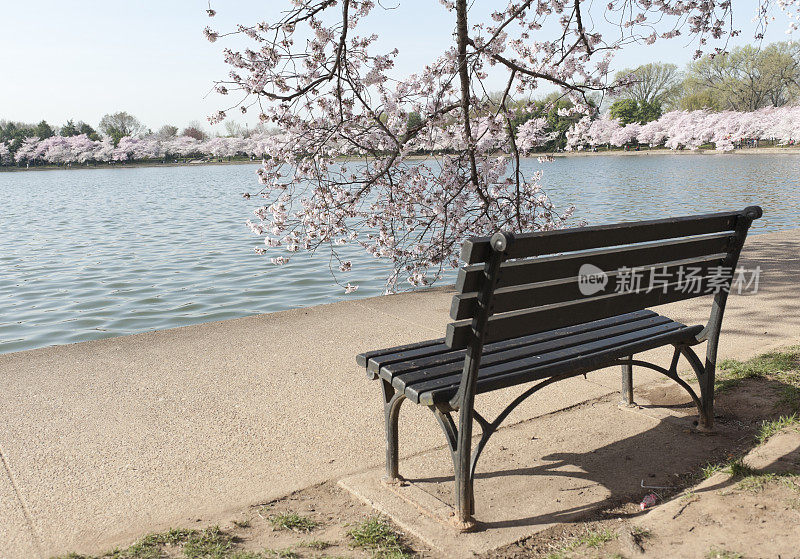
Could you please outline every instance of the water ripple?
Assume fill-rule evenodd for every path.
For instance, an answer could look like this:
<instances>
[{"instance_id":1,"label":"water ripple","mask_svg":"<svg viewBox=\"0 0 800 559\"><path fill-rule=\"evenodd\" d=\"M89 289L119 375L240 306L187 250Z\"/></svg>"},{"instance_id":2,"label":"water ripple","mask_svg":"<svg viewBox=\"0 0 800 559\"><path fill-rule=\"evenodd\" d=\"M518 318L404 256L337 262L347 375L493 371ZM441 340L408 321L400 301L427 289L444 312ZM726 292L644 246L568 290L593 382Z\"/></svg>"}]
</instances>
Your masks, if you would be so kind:
<instances>
[{"instance_id":1,"label":"water ripple","mask_svg":"<svg viewBox=\"0 0 800 559\"><path fill-rule=\"evenodd\" d=\"M330 278L327 259L296 256L283 268L270 267L251 250L260 243L242 225L254 206L238 194L255 188L255 165L197 167L54 171L0 174L0 353L168 328L379 294L387 271L385 263L354 253L354 274L341 278L360 285L359 291L348 296ZM544 187L559 208L576 205L576 218L596 223L739 208L755 203L765 207L765 218L756 222L755 233L800 227L800 155L745 156L666 156L642 157L592 157L559 159L544 166ZM526 162L528 172L540 167L534 159Z\"/></svg>"}]
</instances>

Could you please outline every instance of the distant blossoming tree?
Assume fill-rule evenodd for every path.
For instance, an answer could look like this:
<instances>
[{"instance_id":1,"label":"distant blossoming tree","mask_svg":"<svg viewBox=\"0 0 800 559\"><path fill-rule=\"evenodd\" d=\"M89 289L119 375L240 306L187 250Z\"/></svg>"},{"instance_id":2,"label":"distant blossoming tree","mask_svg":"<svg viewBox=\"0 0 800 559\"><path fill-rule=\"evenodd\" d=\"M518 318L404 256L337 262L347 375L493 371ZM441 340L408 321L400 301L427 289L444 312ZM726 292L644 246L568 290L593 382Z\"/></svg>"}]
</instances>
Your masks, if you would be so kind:
<instances>
[{"instance_id":1,"label":"distant blossoming tree","mask_svg":"<svg viewBox=\"0 0 800 559\"><path fill-rule=\"evenodd\" d=\"M229 79L216 84L220 94L236 93L239 100L210 118L213 123L224 119L230 110L258 110L261 120L283 131L265 143L266 158L259 174L264 202L250 228L264 238L267 247L289 251L328 251L342 272L353 265L340 254L342 245L355 244L374 256L388 258L394 264L386 289L395 290L403 279L413 285L425 285L435 280L446 266L458 266L458 249L465 236L487 234L499 228L514 230L545 230L562 226L570 211L558 212L541 190L538 172L527 176L520 163L521 152L547 139L542 132L544 122L535 120L517 128L511 124L516 115L512 96L529 96L545 83L559 87L574 102L573 112L588 111L588 95L625 85L607 80L613 52L627 44L641 42L649 44L685 33L695 37L699 56L709 40L723 40L734 31L725 28L731 12L731 0L612 0L603 5L577 0L513 0L483 15L466 0L441 0L442 7L453 14L454 38L452 46L407 78L391 75L397 51L374 52L377 37L366 23L376 4L371 0L291 0L276 21L241 26L227 34L206 27L205 34L211 42L234 33L252 39L254 47L240 51L224 49L225 59L233 67ZM485 84L489 71L506 74L502 96L488 95ZM615 21L614 31L603 36L593 23L599 21ZM420 151L436 153L425 161L409 157ZM286 263L288 254L272 258L273 263ZM618 132L622 141L634 130ZM780 1L790 9L795 2ZM431 2L428 10L442 9Z\"/></svg>"},{"instance_id":2,"label":"distant blossoming tree","mask_svg":"<svg viewBox=\"0 0 800 559\"><path fill-rule=\"evenodd\" d=\"M652 147L662 145L670 149L697 149L704 144L713 144L717 151L729 151L745 140L771 139L781 144L795 144L800 138L800 106L768 107L749 112L724 111L715 113L703 110L693 111L672 111L664 114L661 118L643 125L636 123L623 126L607 114L595 120L585 116L567 132L567 150L580 149L588 145L594 147L604 145L619 147L634 142Z\"/></svg>"},{"instance_id":3,"label":"distant blossoming tree","mask_svg":"<svg viewBox=\"0 0 800 559\"><path fill-rule=\"evenodd\" d=\"M594 119L587 117L579 119L566 133L568 151L600 146L621 146L634 142L641 145L662 146L672 149L696 149L705 144L713 144L717 150L728 150L743 144L742 140L770 140L781 145L795 145L800 139L800 106L764 107L754 112L673 111L666 113L659 119L643 125L636 123L624 126L606 114ZM63 165L123 161L159 160L171 157L264 157L277 140L272 135L260 133L242 137L215 137L202 141L187 136L165 137L158 135L139 137L123 136L115 148L111 138L93 140L86 134L70 136L53 136L43 139L35 137L0 144L0 166L26 163ZM533 118L518 127L516 134L518 150L522 153L541 145L552 136L544 131L546 119Z\"/></svg>"}]
</instances>

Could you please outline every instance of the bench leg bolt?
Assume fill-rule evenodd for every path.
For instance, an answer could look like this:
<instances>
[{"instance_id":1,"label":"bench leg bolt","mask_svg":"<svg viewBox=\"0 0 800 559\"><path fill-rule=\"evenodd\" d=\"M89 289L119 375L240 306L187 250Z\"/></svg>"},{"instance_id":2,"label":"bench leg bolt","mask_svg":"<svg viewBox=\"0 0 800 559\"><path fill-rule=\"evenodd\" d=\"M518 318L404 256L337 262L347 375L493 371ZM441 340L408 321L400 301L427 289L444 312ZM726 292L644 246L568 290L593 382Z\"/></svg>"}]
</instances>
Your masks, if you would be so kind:
<instances>
[{"instance_id":1,"label":"bench leg bolt","mask_svg":"<svg viewBox=\"0 0 800 559\"><path fill-rule=\"evenodd\" d=\"M475 530L477 526L477 522L471 517L466 520L460 520L457 514L453 513L451 520L451 524L460 532L469 532Z\"/></svg>"}]
</instances>

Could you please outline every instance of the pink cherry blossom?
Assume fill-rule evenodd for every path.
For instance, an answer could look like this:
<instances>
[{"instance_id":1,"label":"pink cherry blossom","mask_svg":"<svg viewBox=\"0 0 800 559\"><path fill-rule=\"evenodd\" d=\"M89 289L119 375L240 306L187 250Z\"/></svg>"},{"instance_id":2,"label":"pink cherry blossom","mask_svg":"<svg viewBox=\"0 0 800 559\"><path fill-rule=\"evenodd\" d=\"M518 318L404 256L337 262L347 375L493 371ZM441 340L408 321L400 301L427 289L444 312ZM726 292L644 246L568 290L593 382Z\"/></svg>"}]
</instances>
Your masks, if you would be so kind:
<instances>
[{"instance_id":1,"label":"pink cherry blossom","mask_svg":"<svg viewBox=\"0 0 800 559\"><path fill-rule=\"evenodd\" d=\"M446 268L458 265L459 246L466 237L507 229L515 231L546 230L564 226L572 209L556 207L540 188L541 171L525 172L520 162L526 153L549 139L544 120L532 119L517 127L518 105L511 100L535 96L544 84L555 85L574 102L564 115L590 115L589 94L620 87L608 78L614 53L629 44L651 43L684 34L701 46L715 42L721 49L730 32L726 27L731 8L730 1L612 0L606 5L552 0L473 4L465 0L441 0L441 5L452 14L455 31L453 45L436 54L416 73L399 76L394 66L399 49L378 51L378 39L367 22L372 11L386 9L372 0L292 0L275 20L240 26L228 33L205 30L211 42L235 34L252 48L224 48L223 55L231 67L230 78L216 83L216 89L234 101L210 119L217 122L234 108L259 110L260 120L280 130L279 134L261 138L255 151L265 158L259 173L261 207L254 212L279 249L289 251L329 252L333 261L343 262L339 252L348 245L393 263L386 287L391 292L404 283L417 287L435 282ZM607 118L599 120L581 118L567 137L571 148L601 144L622 145L639 140L670 141L672 131L655 126L623 126ZM505 73L506 85L500 96L486 95L488 71ZM623 33L602 34L594 22L613 21ZM419 4L419 16L440 6ZM426 159L412 158L419 153L431 155ZM685 139L693 146L700 138Z\"/></svg>"},{"instance_id":2,"label":"pink cherry blossom","mask_svg":"<svg viewBox=\"0 0 800 559\"><path fill-rule=\"evenodd\" d=\"M567 132L568 149L581 149L584 145L595 146L606 144L616 146L634 143L655 147L662 145L667 148L696 150L705 144L711 144L719 151L729 151L743 145L745 140L774 140L778 143L785 144L800 140L800 106L765 107L752 112L723 111L718 113L700 110L696 111L674 111L663 114L658 120L642 125L636 123L623 126L606 115L595 120L582 119Z\"/></svg>"}]
</instances>

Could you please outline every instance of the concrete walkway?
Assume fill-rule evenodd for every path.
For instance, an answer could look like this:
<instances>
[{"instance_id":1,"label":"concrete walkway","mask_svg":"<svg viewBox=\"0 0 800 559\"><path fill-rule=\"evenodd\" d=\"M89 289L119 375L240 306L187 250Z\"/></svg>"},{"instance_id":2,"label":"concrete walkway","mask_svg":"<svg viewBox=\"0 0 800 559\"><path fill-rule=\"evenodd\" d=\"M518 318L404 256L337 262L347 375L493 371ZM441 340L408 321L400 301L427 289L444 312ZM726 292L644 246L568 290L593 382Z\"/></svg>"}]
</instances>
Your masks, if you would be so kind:
<instances>
[{"instance_id":1,"label":"concrete walkway","mask_svg":"<svg viewBox=\"0 0 800 559\"><path fill-rule=\"evenodd\" d=\"M376 467L383 459L382 413L377 385L368 383L353 357L360 351L441 336L448 319L450 296L446 289L359 300L222 322L17 353L0 356L0 558L44 557L69 551L90 552L125 543L146 532L202 520L207 521L227 511L280 496L308 485ZM745 358L776 346L800 343L800 230L750 237L742 264L762 266L762 286L757 296L731 296L721 346L721 356ZM518 408L508 425L616 391L618 376L599 372L555 385ZM400 443L406 457L442 445L442 436L426 409L406 405ZM700 299L659 309L678 321L705 323L710 301ZM507 394L494 393L479 402L490 414L510 398Z\"/></svg>"}]
</instances>

